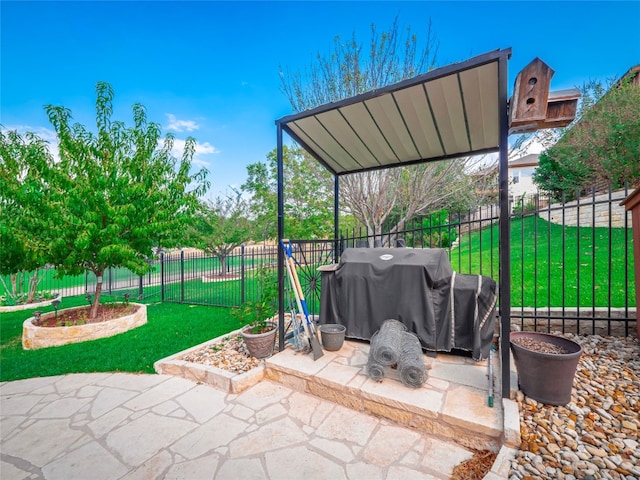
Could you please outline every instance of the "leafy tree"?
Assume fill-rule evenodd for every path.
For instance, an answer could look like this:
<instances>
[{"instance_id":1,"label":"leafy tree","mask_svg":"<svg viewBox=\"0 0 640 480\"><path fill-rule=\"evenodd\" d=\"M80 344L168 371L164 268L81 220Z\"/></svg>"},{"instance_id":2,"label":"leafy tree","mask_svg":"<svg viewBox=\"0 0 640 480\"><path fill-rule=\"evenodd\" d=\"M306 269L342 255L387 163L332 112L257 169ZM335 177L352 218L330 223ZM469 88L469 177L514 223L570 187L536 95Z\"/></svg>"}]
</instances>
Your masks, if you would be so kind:
<instances>
[{"instance_id":1,"label":"leafy tree","mask_svg":"<svg viewBox=\"0 0 640 480\"><path fill-rule=\"evenodd\" d=\"M371 39L367 47L356 39L355 34L347 41L335 36L332 52L326 56L318 54L314 62L302 73L285 72L281 69L282 89L295 111L302 111L326 103L333 102L375 89L427 72L435 66L438 44L432 34L430 21L422 44L409 27L402 33L396 18L388 30L380 33L375 25L371 25ZM369 235L381 232L388 219L394 216L398 220L389 228L392 233L402 230L408 221L416 215L448 206L456 197L472 200L473 188L469 188L475 179L484 179L484 175L468 176L472 171L478 171L481 160L468 158L342 176L340 180L341 204L345 211L354 215L358 221L367 228Z\"/></svg>"},{"instance_id":2,"label":"leafy tree","mask_svg":"<svg viewBox=\"0 0 640 480\"><path fill-rule=\"evenodd\" d=\"M582 86L583 97L579 114L572 126L568 127L559 141L540 156L539 166L534 175L534 181L541 190L549 193L556 198L561 198L563 194L570 199L594 185L610 184L620 187L625 181L634 182L640 179L640 118L637 114L640 110L640 85L630 76L616 84L606 92L600 82L591 82Z\"/></svg>"},{"instance_id":3,"label":"leafy tree","mask_svg":"<svg viewBox=\"0 0 640 480\"><path fill-rule=\"evenodd\" d=\"M417 34L413 33L410 27L406 27L403 37L396 17L388 30L380 33L375 25L371 24L371 39L367 47L357 40L354 32L350 40L343 40L338 34L333 41L333 50L327 57L317 53L315 62L302 73L280 69L282 89L295 111L302 111L316 106L346 98L404 80L433 69L436 64L438 44L431 31L431 21L428 22L423 45L419 42Z\"/></svg>"},{"instance_id":4,"label":"leafy tree","mask_svg":"<svg viewBox=\"0 0 640 480\"><path fill-rule=\"evenodd\" d=\"M301 149L283 146L284 176L286 180L284 188L285 228L285 236L292 238L318 239L333 235L333 185L331 175ZM277 153L275 149L267 157L267 163L260 162L247 166L248 179L240 188L251 196L250 211L254 226L253 239L277 238Z\"/></svg>"},{"instance_id":5,"label":"leafy tree","mask_svg":"<svg viewBox=\"0 0 640 480\"><path fill-rule=\"evenodd\" d=\"M220 261L221 267L220 275L224 275L226 271L226 260L231 252L249 238L250 225L246 215L247 211L246 201L242 198L242 193L235 190L225 196L218 196L214 200L202 201L200 211L193 221L190 231L195 246L216 257Z\"/></svg>"},{"instance_id":6,"label":"leafy tree","mask_svg":"<svg viewBox=\"0 0 640 480\"><path fill-rule=\"evenodd\" d=\"M23 137L16 131L0 131L0 275L10 275L11 288L4 284L5 290L13 302L17 302L24 291L24 283L27 282L27 295L25 303L33 302L39 279L38 270L47 263L47 250L40 238L39 232L46 227L45 210L40 206L42 197L46 196L47 186L37 174L35 166L52 161L46 142L30 132Z\"/></svg>"},{"instance_id":7,"label":"leafy tree","mask_svg":"<svg viewBox=\"0 0 640 480\"><path fill-rule=\"evenodd\" d=\"M53 263L60 274L79 274L88 268L97 278L95 293L89 319L96 318L101 294L103 272L110 267L125 267L139 275L149 270L148 260L156 247L171 247L177 245L185 228L185 221L198 205L198 197L207 190L206 169L190 173L195 144L194 138L187 139L183 156L179 162L171 154L174 138L169 135L162 140L160 125L147 121L145 109L141 104L132 105L134 127L126 127L122 121L112 121L113 91L108 83L98 83L96 89L96 135L78 123L71 125L71 111L63 107L48 105L45 109L58 137L60 162L43 164L38 172L49 189L47 201L49 225L44 233Z\"/></svg>"}]
</instances>

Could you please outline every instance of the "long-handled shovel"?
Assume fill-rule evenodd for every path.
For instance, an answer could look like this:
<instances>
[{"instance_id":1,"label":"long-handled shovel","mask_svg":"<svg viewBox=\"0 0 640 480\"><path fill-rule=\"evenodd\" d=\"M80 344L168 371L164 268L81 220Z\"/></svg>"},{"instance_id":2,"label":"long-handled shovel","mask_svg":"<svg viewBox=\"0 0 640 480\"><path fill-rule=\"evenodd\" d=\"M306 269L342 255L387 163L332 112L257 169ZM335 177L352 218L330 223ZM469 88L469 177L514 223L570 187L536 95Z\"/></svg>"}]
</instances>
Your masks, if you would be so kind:
<instances>
[{"instance_id":1,"label":"long-handled shovel","mask_svg":"<svg viewBox=\"0 0 640 480\"><path fill-rule=\"evenodd\" d=\"M293 299L292 288L293 283L290 276L289 288L286 289L287 299L290 313L292 318L291 325L293 327L292 331L285 335L285 340L293 339L293 343L296 351L301 352L308 352L310 348L310 343L307 335L306 334L304 323L300 318ZM288 268L288 261L287 263L287 270Z\"/></svg>"},{"instance_id":2,"label":"long-handled shovel","mask_svg":"<svg viewBox=\"0 0 640 480\"><path fill-rule=\"evenodd\" d=\"M324 355L319 339L318 334L313 323L310 321L305 299L296 271L290 245L285 245L285 240L281 241L282 247L287 257L287 270L292 284L299 310L304 313L308 337L311 345L314 361Z\"/></svg>"},{"instance_id":3,"label":"long-handled shovel","mask_svg":"<svg viewBox=\"0 0 640 480\"><path fill-rule=\"evenodd\" d=\"M311 343L310 338L310 333L308 328L306 324L301 320L301 328L304 333L303 337L306 344L304 346L308 352L308 350ZM290 265L287 260L285 264L285 268L286 267L291 289L295 290L295 283L291 269ZM303 310L296 291L294 291L297 307L298 308L297 313L293 308L292 314L298 315L302 315Z\"/></svg>"}]
</instances>

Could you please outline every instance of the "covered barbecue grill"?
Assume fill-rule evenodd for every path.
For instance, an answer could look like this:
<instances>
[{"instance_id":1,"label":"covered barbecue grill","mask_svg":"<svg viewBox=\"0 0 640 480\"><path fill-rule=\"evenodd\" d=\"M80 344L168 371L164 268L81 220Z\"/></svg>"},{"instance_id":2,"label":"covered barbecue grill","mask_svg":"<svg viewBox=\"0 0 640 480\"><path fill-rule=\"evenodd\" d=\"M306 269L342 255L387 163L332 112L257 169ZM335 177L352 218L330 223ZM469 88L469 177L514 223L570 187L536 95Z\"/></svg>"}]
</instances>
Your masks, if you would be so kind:
<instances>
[{"instance_id":1,"label":"covered barbecue grill","mask_svg":"<svg viewBox=\"0 0 640 480\"><path fill-rule=\"evenodd\" d=\"M349 248L344 251L339 264L329 268L323 268L320 313L320 323L337 323L346 326L346 336L350 338L369 340L386 319L397 319L406 325L409 331L418 336L424 349L431 351L450 351L455 348L471 351L474 359L479 360L487 357L494 332L496 284L491 278L473 275L461 275L453 272L446 252L441 249L425 249Z\"/></svg>"}]
</instances>

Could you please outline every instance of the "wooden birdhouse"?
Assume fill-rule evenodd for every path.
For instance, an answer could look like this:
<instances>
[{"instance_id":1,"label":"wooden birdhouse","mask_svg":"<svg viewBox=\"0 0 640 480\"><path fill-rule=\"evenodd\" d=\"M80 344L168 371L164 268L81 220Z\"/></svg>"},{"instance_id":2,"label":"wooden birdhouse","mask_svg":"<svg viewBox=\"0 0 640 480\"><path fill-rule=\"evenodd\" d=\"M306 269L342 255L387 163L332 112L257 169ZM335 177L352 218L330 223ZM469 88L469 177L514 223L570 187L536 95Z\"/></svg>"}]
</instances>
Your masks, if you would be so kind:
<instances>
[{"instance_id":1,"label":"wooden birdhouse","mask_svg":"<svg viewBox=\"0 0 640 480\"><path fill-rule=\"evenodd\" d=\"M511 126L520 126L544 120L546 117L547 107L551 78L555 72L539 58L535 58L517 75L510 107L510 120Z\"/></svg>"},{"instance_id":2,"label":"wooden birdhouse","mask_svg":"<svg viewBox=\"0 0 640 480\"><path fill-rule=\"evenodd\" d=\"M509 120L510 133L528 133L540 129L562 127L571 123L575 118L577 111L577 103L580 96L579 90L572 89L550 92L551 79L555 71L537 57L517 75L514 87L514 92L510 101Z\"/></svg>"}]
</instances>

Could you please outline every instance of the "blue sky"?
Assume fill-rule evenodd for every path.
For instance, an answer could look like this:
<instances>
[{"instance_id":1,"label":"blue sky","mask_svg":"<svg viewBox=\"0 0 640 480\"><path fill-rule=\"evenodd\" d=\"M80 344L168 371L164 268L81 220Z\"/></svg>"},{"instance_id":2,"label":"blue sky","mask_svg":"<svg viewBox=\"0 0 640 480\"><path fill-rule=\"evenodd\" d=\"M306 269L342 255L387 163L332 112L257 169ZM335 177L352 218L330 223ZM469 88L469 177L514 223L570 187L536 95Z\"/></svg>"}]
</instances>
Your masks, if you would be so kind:
<instances>
[{"instance_id":1,"label":"blue sky","mask_svg":"<svg viewBox=\"0 0 640 480\"><path fill-rule=\"evenodd\" d=\"M410 26L419 37L424 36L430 18L439 47L438 62L439 67L496 49L512 47L513 54L508 66L510 90L517 73L537 55L555 70L551 90L575 87L589 80L606 80L623 75L630 67L640 63L640 1L613 2L517 1L384 2L380 1L336 2L303 1L221 2L206 1L188 2L158 1L41 2L1 0L0 7L0 123L6 128L35 131L48 139L53 132L42 107L47 104L63 105L72 111L74 119L87 126L94 125L95 82L110 82L116 91L114 118L132 125L131 104L142 103L147 109L149 119L163 125L163 133L174 132L178 148L189 134L199 142L196 162L209 168L213 195L223 191L230 185L238 186L246 180L246 165L263 160L275 146L275 120L293 112L280 88L279 65L291 71L303 71L317 53L328 54L336 34L349 39L353 33L366 44L369 40L371 23L385 31L397 14L400 26Z\"/></svg>"}]
</instances>

